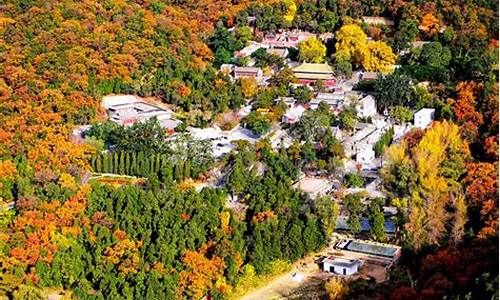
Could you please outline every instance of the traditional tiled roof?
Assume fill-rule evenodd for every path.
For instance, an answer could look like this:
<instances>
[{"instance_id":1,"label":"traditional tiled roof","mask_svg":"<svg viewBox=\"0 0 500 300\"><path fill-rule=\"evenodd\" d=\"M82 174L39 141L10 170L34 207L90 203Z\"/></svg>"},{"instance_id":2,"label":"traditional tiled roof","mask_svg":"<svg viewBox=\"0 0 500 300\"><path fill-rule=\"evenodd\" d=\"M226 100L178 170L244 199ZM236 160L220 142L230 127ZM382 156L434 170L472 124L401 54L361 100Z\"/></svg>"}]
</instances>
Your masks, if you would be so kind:
<instances>
[{"instance_id":1,"label":"traditional tiled roof","mask_svg":"<svg viewBox=\"0 0 500 300\"><path fill-rule=\"evenodd\" d=\"M332 67L327 64L309 63L304 63L293 69L295 76L299 79L317 79L315 80L322 79L320 80L334 79L334 72Z\"/></svg>"}]
</instances>

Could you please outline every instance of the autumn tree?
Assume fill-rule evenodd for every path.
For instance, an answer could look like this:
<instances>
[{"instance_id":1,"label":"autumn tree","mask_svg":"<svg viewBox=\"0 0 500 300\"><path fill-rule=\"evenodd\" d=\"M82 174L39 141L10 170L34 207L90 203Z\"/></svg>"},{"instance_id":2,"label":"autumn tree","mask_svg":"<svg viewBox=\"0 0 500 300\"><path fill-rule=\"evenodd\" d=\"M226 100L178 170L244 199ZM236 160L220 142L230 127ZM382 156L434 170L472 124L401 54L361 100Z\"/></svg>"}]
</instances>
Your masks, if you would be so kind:
<instances>
[{"instance_id":1,"label":"autumn tree","mask_svg":"<svg viewBox=\"0 0 500 300\"><path fill-rule=\"evenodd\" d=\"M256 94L258 90L258 85L256 79L253 77L245 77L239 79L239 83L241 86L242 92L244 96L248 99L251 98L256 95Z\"/></svg>"},{"instance_id":2,"label":"autumn tree","mask_svg":"<svg viewBox=\"0 0 500 300\"><path fill-rule=\"evenodd\" d=\"M326 46L319 40L315 37L311 37L308 39L300 42L298 48L299 46L299 56L300 60L305 62L320 63L324 60L326 53Z\"/></svg>"},{"instance_id":3,"label":"autumn tree","mask_svg":"<svg viewBox=\"0 0 500 300\"><path fill-rule=\"evenodd\" d=\"M386 186L395 193L397 184L389 184L393 180L398 181L411 179L410 183L405 183L405 192L396 194L406 197L410 200L408 222L405 226L411 247L417 250L426 245L440 245L444 238L454 239L460 235L460 230L463 226L463 204L459 180L466 171L466 164L470 158L470 154L467 143L461 139L459 129L454 123L442 122L435 125L425 133L421 140L413 148L408 148L406 143L391 146L388 150L387 155L388 164L383 168L382 173ZM449 223L455 224L455 229L450 233L447 228ZM447 208L454 207L457 213L455 217ZM409 179L407 173L413 174ZM394 177L396 174L399 178Z\"/></svg>"},{"instance_id":4,"label":"autumn tree","mask_svg":"<svg viewBox=\"0 0 500 300\"><path fill-rule=\"evenodd\" d=\"M371 42L368 42L366 47L367 47L362 60L362 65L366 71L375 72L387 73L391 72L394 65L396 61L396 56L393 52L390 46L380 41L375 41Z\"/></svg>"},{"instance_id":5,"label":"autumn tree","mask_svg":"<svg viewBox=\"0 0 500 300\"><path fill-rule=\"evenodd\" d=\"M498 169L498 162L493 163L480 162L468 164L468 168L467 175L464 180L466 187L467 204L472 210L474 226L479 232L479 237L486 237L492 235L498 235Z\"/></svg>"},{"instance_id":6,"label":"autumn tree","mask_svg":"<svg viewBox=\"0 0 500 300\"><path fill-rule=\"evenodd\" d=\"M474 82L462 82L457 85L456 90L458 95L454 107L455 116L462 129L462 135L470 142L474 142L478 138L479 132L479 128L484 122L482 114L476 110L476 94L482 86Z\"/></svg>"},{"instance_id":7,"label":"autumn tree","mask_svg":"<svg viewBox=\"0 0 500 300\"><path fill-rule=\"evenodd\" d=\"M359 26L355 25L343 25L335 34L336 40L334 57L337 62L343 62L347 61L357 65L361 64L366 54L366 40L367 36Z\"/></svg>"},{"instance_id":8,"label":"autumn tree","mask_svg":"<svg viewBox=\"0 0 500 300\"><path fill-rule=\"evenodd\" d=\"M329 280L325 282L324 287L326 291L329 300L339 300L344 299L347 295L349 291L349 289L348 288L340 277L333 277L329 279Z\"/></svg>"},{"instance_id":9,"label":"autumn tree","mask_svg":"<svg viewBox=\"0 0 500 300\"><path fill-rule=\"evenodd\" d=\"M428 37L431 37L438 33L440 29L440 25L439 21L433 14L429 13L423 16L420 22L419 29L425 33Z\"/></svg>"},{"instance_id":10,"label":"autumn tree","mask_svg":"<svg viewBox=\"0 0 500 300\"><path fill-rule=\"evenodd\" d=\"M210 254L211 245L203 245L198 251L188 250L185 252L182 258L182 262L186 269L180 273L179 286L179 290L184 293L189 297L192 297L197 299L203 296L206 291L213 287L216 281L223 273L225 266L224 261L220 258Z\"/></svg>"}]
</instances>

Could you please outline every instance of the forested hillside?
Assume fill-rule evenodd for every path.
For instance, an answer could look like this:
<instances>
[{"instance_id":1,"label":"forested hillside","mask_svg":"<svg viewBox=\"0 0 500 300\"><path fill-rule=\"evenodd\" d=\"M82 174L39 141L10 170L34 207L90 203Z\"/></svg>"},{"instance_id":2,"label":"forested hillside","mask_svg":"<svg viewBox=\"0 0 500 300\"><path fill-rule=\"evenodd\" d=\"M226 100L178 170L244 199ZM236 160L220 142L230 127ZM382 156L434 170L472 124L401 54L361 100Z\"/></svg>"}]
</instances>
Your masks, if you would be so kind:
<instances>
[{"instance_id":1,"label":"forested hillside","mask_svg":"<svg viewBox=\"0 0 500 300\"><path fill-rule=\"evenodd\" d=\"M103 94L134 94L153 97L176 108L189 124L202 127L217 121L221 114L242 106L247 98L254 100L254 108L270 109L281 117L280 107L271 106L275 97L287 95L293 76L287 68L273 75L267 88L257 88L255 83L242 80L233 81L216 70L222 63L230 63L232 53L243 48L256 32L298 29L315 33L340 32L337 39L323 48L322 58L335 67L336 75L350 77L354 68L379 68L374 62L359 59L362 52L382 56L391 53L389 60L402 66L392 74L357 88L376 93L380 112L390 106L400 109L391 113L405 120L405 107L435 107L437 124L427 131L415 130L391 147L392 135L379 140L376 153L388 160L382 169L383 185L389 196L387 202L399 208L397 240L406 248L402 265L391 273L391 283L350 290L352 299L367 296L394 299L462 299L481 299L495 295L498 274L498 1L311 0L253 1L248 0L156 1L107 0L103 1L7 0L0 3L0 205L0 299L39 299L54 291L70 299L198 299L209 294L215 299L226 299L252 287L261 279L285 271L292 262L324 246L335 227L338 208L326 197L313 203L308 196L291 187L302 170L317 169L335 173L344 155L343 147L332 136L330 125L352 130L355 112L349 109L334 117L326 108L310 112L290 129L299 142L275 152L265 140L253 145L238 143L237 150L218 164L208 155L209 143L191 140L188 136L175 145L154 122L125 127L106 122L100 104ZM185 182L205 177L214 166L230 170L222 187L210 187L197 192ZM91 172L137 176L142 183L109 185L89 178ZM273 121L253 112L244 119L245 126L260 134L267 131ZM391 17L395 27L355 26L356 20L366 15ZM283 61L259 51L253 57L259 66L282 66ZM75 126L92 124L85 143L69 138ZM307 102L312 96L304 89L296 88L292 95ZM422 39L431 42L417 51L408 51L411 43ZM242 207L227 208L227 200L243 198ZM413 82L425 82L427 87L408 88ZM370 37L373 44L355 42ZM311 139L318 140L321 147L312 147ZM410 52L395 60L400 51ZM369 207L380 214L380 207Z\"/></svg>"}]
</instances>

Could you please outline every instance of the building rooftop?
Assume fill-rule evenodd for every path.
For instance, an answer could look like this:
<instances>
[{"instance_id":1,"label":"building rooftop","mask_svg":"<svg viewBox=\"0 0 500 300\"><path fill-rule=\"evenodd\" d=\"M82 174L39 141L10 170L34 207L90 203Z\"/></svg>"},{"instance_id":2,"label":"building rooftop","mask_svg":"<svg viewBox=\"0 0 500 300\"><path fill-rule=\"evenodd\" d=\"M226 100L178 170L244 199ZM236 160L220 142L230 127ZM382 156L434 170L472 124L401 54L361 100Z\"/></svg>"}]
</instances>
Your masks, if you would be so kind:
<instances>
[{"instance_id":1,"label":"building rooftop","mask_svg":"<svg viewBox=\"0 0 500 300\"><path fill-rule=\"evenodd\" d=\"M235 72L245 72L258 73L260 70L260 68L256 67L236 67L234 68Z\"/></svg>"},{"instance_id":2,"label":"building rooftop","mask_svg":"<svg viewBox=\"0 0 500 300\"><path fill-rule=\"evenodd\" d=\"M104 96L102 100L102 105L107 109L111 107L112 106L124 104L129 104L137 102L139 102L139 98L133 95L107 95L109 96Z\"/></svg>"},{"instance_id":3,"label":"building rooftop","mask_svg":"<svg viewBox=\"0 0 500 300\"><path fill-rule=\"evenodd\" d=\"M426 44L431 43L428 41L415 41L411 43L412 48L418 48L422 47Z\"/></svg>"},{"instance_id":4,"label":"building rooftop","mask_svg":"<svg viewBox=\"0 0 500 300\"><path fill-rule=\"evenodd\" d=\"M361 264L361 261L356 259L346 259L333 256L330 256L323 259L323 263L329 263L329 264L338 266L343 267L350 268Z\"/></svg>"},{"instance_id":5,"label":"building rooftop","mask_svg":"<svg viewBox=\"0 0 500 300\"><path fill-rule=\"evenodd\" d=\"M366 254L371 255L388 258L394 259L401 247L398 246L387 244L378 243L359 240L347 239L337 244L337 248L344 250Z\"/></svg>"},{"instance_id":6,"label":"building rooftop","mask_svg":"<svg viewBox=\"0 0 500 300\"><path fill-rule=\"evenodd\" d=\"M378 79L378 78L380 74L381 73L375 72L364 72L362 76L362 80L374 80Z\"/></svg>"},{"instance_id":7,"label":"building rooftop","mask_svg":"<svg viewBox=\"0 0 500 300\"><path fill-rule=\"evenodd\" d=\"M435 111L435 109L426 108L422 108L422 109L414 113L414 115L415 117L422 116L430 115L434 113Z\"/></svg>"},{"instance_id":8,"label":"building rooftop","mask_svg":"<svg viewBox=\"0 0 500 300\"><path fill-rule=\"evenodd\" d=\"M316 99L323 100L333 100L340 99L344 98L345 94L343 91L342 92L322 93L321 92L316 95Z\"/></svg>"},{"instance_id":9,"label":"building rooftop","mask_svg":"<svg viewBox=\"0 0 500 300\"><path fill-rule=\"evenodd\" d=\"M322 193L326 191L331 187L331 184L327 179L308 177L306 177L302 179L296 184L299 189L305 193L314 194Z\"/></svg>"},{"instance_id":10,"label":"building rooftop","mask_svg":"<svg viewBox=\"0 0 500 300\"><path fill-rule=\"evenodd\" d=\"M269 54L275 55L278 56L285 58L288 54L288 50L285 48L286 49L278 48L269 48L265 51Z\"/></svg>"},{"instance_id":11,"label":"building rooftop","mask_svg":"<svg viewBox=\"0 0 500 300\"><path fill-rule=\"evenodd\" d=\"M396 23L394 21L390 19L385 17L369 16L363 16L362 18L365 23L371 25L381 25L392 26Z\"/></svg>"},{"instance_id":12,"label":"building rooftop","mask_svg":"<svg viewBox=\"0 0 500 300\"><path fill-rule=\"evenodd\" d=\"M297 67L293 69L294 72L315 73L319 73L332 74L332 76L334 72L332 67L325 63L324 64L312 63L303 63Z\"/></svg>"},{"instance_id":13,"label":"building rooftop","mask_svg":"<svg viewBox=\"0 0 500 300\"><path fill-rule=\"evenodd\" d=\"M288 111L287 111L285 115L287 116L291 116L300 117L306 110L302 105L298 105L292 108Z\"/></svg>"}]
</instances>

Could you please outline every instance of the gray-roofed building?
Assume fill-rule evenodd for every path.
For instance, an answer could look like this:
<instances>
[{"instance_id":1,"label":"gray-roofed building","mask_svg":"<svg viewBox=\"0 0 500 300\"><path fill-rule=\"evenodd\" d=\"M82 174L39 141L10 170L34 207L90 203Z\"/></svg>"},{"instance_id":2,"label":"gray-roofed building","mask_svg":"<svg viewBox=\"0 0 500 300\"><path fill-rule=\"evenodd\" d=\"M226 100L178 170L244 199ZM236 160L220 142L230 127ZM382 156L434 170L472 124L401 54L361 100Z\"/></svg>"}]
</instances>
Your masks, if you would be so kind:
<instances>
[{"instance_id":1,"label":"gray-roofed building","mask_svg":"<svg viewBox=\"0 0 500 300\"><path fill-rule=\"evenodd\" d=\"M237 78L250 77L258 78L262 77L263 74L261 68L253 67L235 67L234 70L234 76L237 80Z\"/></svg>"},{"instance_id":2,"label":"gray-roofed building","mask_svg":"<svg viewBox=\"0 0 500 300\"><path fill-rule=\"evenodd\" d=\"M340 250L353 252L356 253L366 255L366 256L390 261L395 263L399 258L401 254L401 247L395 245L379 243L359 240L350 239L346 239L336 244L335 248Z\"/></svg>"},{"instance_id":3,"label":"gray-roofed building","mask_svg":"<svg viewBox=\"0 0 500 300\"><path fill-rule=\"evenodd\" d=\"M137 122L143 122L148 120L153 117L157 118L163 128L170 129L176 123L177 125L181 122L172 118L173 114L172 110L162 108L142 101L139 101L137 97L132 98L135 102L120 101L123 99L128 100L129 98L114 96L113 100L118 99L114 103L109 101L103 105L107 108L107 112L111 121L115 122L121 125L131 125ZM130 95L125 97L131 97Z\"/></svg>"},{"instance_id":4,"label":"gray-roofed building","mask_svg":"<svg viewBox=\"0 0 500 300\"><path fill-rule=\"evenodd\" d=\"M340 109L343 105L343 104L345 97L345 92L340 88L336 88L333 92L325 93L318 93L315 98L310 101L311 108L316 109L320 102L324 102L328 104L332 110L340 110Z\"/></svg>"}]
</instances>

